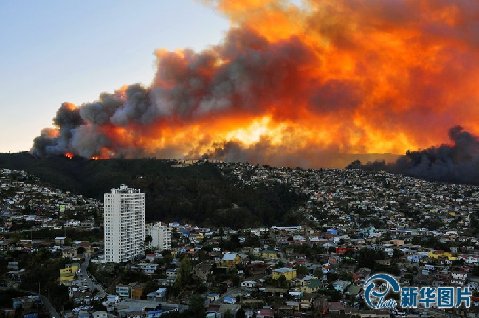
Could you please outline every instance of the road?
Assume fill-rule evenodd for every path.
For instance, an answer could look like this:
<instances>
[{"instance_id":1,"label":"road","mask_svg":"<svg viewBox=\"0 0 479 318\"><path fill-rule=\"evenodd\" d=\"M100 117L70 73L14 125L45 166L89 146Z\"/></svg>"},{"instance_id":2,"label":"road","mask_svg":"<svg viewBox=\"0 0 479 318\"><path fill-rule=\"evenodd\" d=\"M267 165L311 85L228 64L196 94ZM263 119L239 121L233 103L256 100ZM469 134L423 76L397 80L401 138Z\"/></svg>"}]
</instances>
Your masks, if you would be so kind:
<instances>
[{"instance_id":1,"label":"road","mask_svg":"<svg viewBox=\"0 0 479 318\"><path fill-rule=\"evenodd\" d=\"M46 296L42 295L40 295L40 297L45 307L49 311L50 315L50 317L55 318L59 318L61 317L59 313L56 310L51 304Z\"/></svg>"},{"instance_id":2,"label":"road","mask_svg":"<svg viewBox=\"0 0 479 318\"><path fill-rule=\"evenodd\" d=\"M80 266L80 273L78 274L78 278L83 281L87 287L91 290L98 290L98 295L101 299L107 295L102 285L96 282L96 280L92 280L93 276L88 273L87 270L88 264L89 266L90 256L86 254L84 261Z\"/></svg>"}]
</instances>

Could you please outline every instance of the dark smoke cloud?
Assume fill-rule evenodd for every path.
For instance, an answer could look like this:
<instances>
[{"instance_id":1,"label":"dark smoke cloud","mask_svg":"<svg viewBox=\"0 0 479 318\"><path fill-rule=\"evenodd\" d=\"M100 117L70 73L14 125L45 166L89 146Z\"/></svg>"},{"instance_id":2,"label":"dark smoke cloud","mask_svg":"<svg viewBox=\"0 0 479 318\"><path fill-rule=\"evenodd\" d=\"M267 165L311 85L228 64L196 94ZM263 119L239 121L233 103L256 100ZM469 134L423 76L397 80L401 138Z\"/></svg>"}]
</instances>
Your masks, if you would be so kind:
<instances>
[{"instance_id":1,"label":"dark smoke cloud","mask_svg":"<svg viewBox=\"0 0 479 318\"><path fill-rule=\"evenodd\" d=\"M73 104L65 102L58 110L55 117L52 119L55 126L60 127L57 132L51 129L46 129L42 130L41 135L35 138L34 143L33 154L40 156L44 156L50 154L61 154L65 153L65 149L71 149L71 140L75 132L75 129L84 123L78 108Z\"/></svg>"},{"instance_id":2,"label":"dark smoke cloud","mask_svg":"<svg viewBox=\"0 0 479 318\"><path fill-rule=\"evenodd\" d=\"M247 161L281 166L328 167L344 166L353 159L347 152L361 153L374 151L402 153L406 149L424 147L442 142L443 128L459 123L477 132L479 94L476 87L479 71L478 2L465 0L408 1L358 0L306 0L302 8L289 5L290 1L266 1L204 0L213 4L230 18L233 26L219 45L197 52L188 49L174 52L158 50L156 75L150 86L130 85L111 94L103 93L98 100L78 107L64 103L53 120L54 129L44 129L34 141L32 152L41 157L69 152L87 158L99 156L103 158L138 158L155 156L159 158L198 157L203 155L228 161ZM442 146L408 153L394 164L374 163L366 167L383 166L387 169L439 180L477 180L477 138L456 127L451 132L452 146ZM367 162L375 159L358 155L359 159ZM263 127L262 119L270 120ZM288 129L301 131L296 134Z\"/></svg>"},{"instance_id":3,"label":"dark smoke cloud","mask_svg":"<svg viewBox=\"0 0 479 318\"><path fill-rule=\"evenodd\" d=\"M123 102L119 97L115 94L102 93L98 101L96 102L85 104L80 108L80 116L87 122L94 125L104 125L110 123L110 119L114 114L116 110L122 106Z\"/></svg>"},{"instance_id":4,"label":"dark smoke cloud","mask_svg":"<svg viewBox=\"0 0 479 318\"><path fill-rule=\"evenodd\" d=\"M237 141L230 141L216 145L208 152L201 156L206 159L215 159L227 162L246 162L256 164L270 165L279 167L326 168L336 168L342 165L343 167L354 160L374 161L386 156L388 161L396 159L397 155L387 154L354 154L342 153L335 147L318 148L310 147L302 147L298 148L284 144L282 145L273 145L271 140L267 138L261 138L258 142L247 146Z\"/></svg>"},{"instance_id":5,"label":"dark smoke cloud","mask_svg":"<svg viewBox=\"0 0 479 318\"><path fill-rule=\"evenodd\" d=\"M202 117L212 113L219 114L232 111L253 113L262 113L267 106L279 100L286 104L293 96L299 98L303 93L297 86L301 81L300 68L314 58L312 52L298 39L294 38L274 43L270 43L264 38L248 29L233 29L229 33L224 44L213 49L197 53L186 50L184 59L179 58L177 54L173 52L161 53L157 73L152 90L159 113L187 119ZM222 61L229 61L220 67L216 69L212 65ZM216 70L211 74L212 69Z\"/></svg>"},{"instance_id":6,"label":"dark smoke cloud","mask_svg":"<svg viewBox=\"0 0 479 318\"><path fill-rule=\"evenodd\" d=\"M428 180L455 183L460 183L479 184L479 137L474 135L466 131L460 126L455 126L449 130L449 135L452 145L443 145L422 150L416 151L409 151L395 162L391 164L387 164L383 161L369 162L363 165L360 161L356 161L350 164L347 168L353 168L369 170L383 170L395 173L399 173Z\"/></svg>"},{"instance_id":7,"label":"dark smoke cloud","mask_svg":"<svg viewBox=\"0 0 479 318\"><path fill-rule=\"evenodd\" d=\"M141 142L156 133L163 122L189 122L209 116L219 116L226 113L233 115L237 113L262 114L269 105L278 100L288 103L300 97L304 93L294 85L301 82L300 66L312 59L313 55L299 39L293 38L283 41L271 43L261 36L248 29L237 28L230 31L222 45L197 53L187 49L181 53L158 51L158 69L152 85L147 88L137 84L128 86L112 94L105 93L101 94L99 100L76 107L72 104L64 103L53 120L60 134L55 134L49 130L35 138L32 153L41 157L69 152L87 158L107 152L107 157L135 158L153 155L178 155L178 149L156 149L149 153ZM125 128L128 132L131 141L121 140L115 133L115 128ZM154 138L162 138L158 134Z\"/></svg>"},{"instance_id":8,"label":"dark smoke cloud","mask_svg":"<svg viewBox=\"0 0 479 318\"><path fill-rule=\"evenodd\" d=\"M128 87L126 91L126 100L122 107L118 108L110 119L111 123L118 126L127 126L132 123L137 123L146 125L152 123L157 116L154 106L149 96L149 91L145 88L137 84Z\"/></svg>"},{"instance_id":9,"label":"dark smoke cloud","mask_svg":"<svg viewBox=\"0 0 479 318\"><path fill-rule=\"evenodd\" d=\"M33 141L34 145L31 151L33 155L40 157L44 157L53 154L53 150L57 145L59 141L56 130L51 128L43 128L39 137L38 135Z\"/></svg>"}]
</instances>

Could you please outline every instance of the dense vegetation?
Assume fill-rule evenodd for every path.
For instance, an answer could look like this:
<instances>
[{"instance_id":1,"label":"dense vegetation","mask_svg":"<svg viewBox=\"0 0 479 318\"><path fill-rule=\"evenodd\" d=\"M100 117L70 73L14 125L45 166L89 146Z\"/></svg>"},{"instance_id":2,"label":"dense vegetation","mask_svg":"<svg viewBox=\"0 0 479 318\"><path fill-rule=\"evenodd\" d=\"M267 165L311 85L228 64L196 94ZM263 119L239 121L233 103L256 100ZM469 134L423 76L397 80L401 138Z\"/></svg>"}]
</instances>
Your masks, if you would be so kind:
<instances>
[{"instance_id":1,"label":"dense vegetation","mask_svg":"<svg viewBox=\"0 0 479 318\"><path fill-rule=\"evenodd\" d=\"M61 254L54 254L46 249L41 249L36 253L28 253L18 252L12 256L12 259L18 260L20 268L25 269L20 286L20 289L27 291L40 292L48 297L52 305L57 309L68 308L72 308L72 303L69 299L68 291L68 287L58 284L59 269L66 267L64 266L71 261L64 258L60 258Z\"/></svg>"},{"instance_id":2,"label":"dense vegetation","mask_svg":"<svg viewBox=\"0 0 479 318\"><path fill-rule=\"evenodd\" d=\"M268 225L277 224L291 225L297 222L296 217L291 211L303 200L298 194L291 192L286 184L252 186L238 185L228 175L224 176L215 164L206 163L182 167L174 167L172 161L152 159L114 160L87 160L79 158L68 160L62 156L38 159L25 152L17 154L0 154L0 168L23 170L38 177L43 181L61 189L68 190L101 200L104 192L108 192L112 188L124 183L131 187L140 188L146 193L146 217L148 221L158 220L192 222L196 224L237 227L244 227L264 224Z\"/></svg>"}]
</instances>

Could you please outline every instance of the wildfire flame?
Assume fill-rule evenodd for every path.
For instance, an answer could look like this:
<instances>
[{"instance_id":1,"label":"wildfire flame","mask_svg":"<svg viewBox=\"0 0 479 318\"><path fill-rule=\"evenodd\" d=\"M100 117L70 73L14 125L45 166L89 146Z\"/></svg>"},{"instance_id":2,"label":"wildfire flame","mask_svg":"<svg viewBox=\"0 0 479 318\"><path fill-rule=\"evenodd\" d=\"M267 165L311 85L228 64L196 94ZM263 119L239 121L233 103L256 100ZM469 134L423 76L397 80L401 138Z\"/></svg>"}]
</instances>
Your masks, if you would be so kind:
<instances>
[{"instance_id":1,"label":"wildfire flame","mask_svg":"<svg viewBox=\"0 0 479 318\"><path fill-rule=\"evenodd\" d=\"M67 151L86 158L125 158L148 157L171 158L208 156L228 160L246 160L254 162L310 166L337 166L341 156L350 153L403 153L407 150L421 148L447 141L447 128L460 124L475 134L479 131L479 92L476 87L479 82L479 32L476 28L479 4L465 1L442 1L316 0L304 1L301 6L282 0L212 1L206 1L230 19L232 26L223 43L200 52L185 49L175 51L157 50L157 73L150 87L135 85L125 86L112 94L102 94L99 100L79 107L66 103L60 108L54 120L56 132L44 131L35 141L33 152L42 155Z\"/></svg>"},{"instance_id":2,"label":"wildfire flame","mask_svg":"<svg viewBox=\"0 0 479 318\"><path fill-rule=\"evenodd\" d=\"M68 153L65 153L65 157L68 159L70 159L70 160L74 158L74 154L70 152L66 152Z\"/></svg>"}]
</instances>

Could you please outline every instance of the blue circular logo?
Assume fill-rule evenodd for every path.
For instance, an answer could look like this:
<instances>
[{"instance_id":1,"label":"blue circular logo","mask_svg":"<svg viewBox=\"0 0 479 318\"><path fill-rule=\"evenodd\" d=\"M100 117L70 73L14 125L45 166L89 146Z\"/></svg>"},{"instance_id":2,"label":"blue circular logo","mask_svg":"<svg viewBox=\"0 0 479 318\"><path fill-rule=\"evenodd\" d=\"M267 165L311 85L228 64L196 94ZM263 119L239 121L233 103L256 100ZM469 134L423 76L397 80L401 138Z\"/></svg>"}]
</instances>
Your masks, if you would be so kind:
<instances>
[{"instance_id":1,"label":"blue circular logo","mask_svg":"<svg viewBox=\"0 0 479 318\"><path fill-rule=\"evenodd\" d=\"M375 274L368 279L365 283L364 294L364 298L366 303L370 308L377 309L393 309L397 307L397 302L393 299L386 299L386 297L390 292L399 293L400 291L400 287L399 283L392 275L386 274Z\"/></svg>"}]
</instances>

